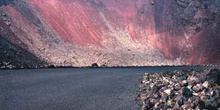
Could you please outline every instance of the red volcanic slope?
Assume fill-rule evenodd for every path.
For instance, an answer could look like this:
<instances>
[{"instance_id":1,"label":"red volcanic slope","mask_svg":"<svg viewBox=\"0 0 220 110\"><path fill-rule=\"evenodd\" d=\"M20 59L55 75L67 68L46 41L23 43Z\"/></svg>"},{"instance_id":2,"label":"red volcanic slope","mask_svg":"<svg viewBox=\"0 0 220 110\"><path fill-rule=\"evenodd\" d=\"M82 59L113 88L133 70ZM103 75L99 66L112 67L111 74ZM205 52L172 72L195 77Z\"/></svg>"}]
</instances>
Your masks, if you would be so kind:
<instances>
[{"instance_id":1,"label":"red volcanic slope","mask_svg":"<svg viewBox=\"0 0 220 110\"><path fill-rule=\"evenodd\" d=\"M9 39L14 40L14 43L26 49L40 58L52 64L59 65L86 66L96 62L100 64L112 66L129 66L164 65L175 65L190 64L194 65L211 64L219 64L220 54L219 44L220 38L219 30L220 22L219 7L215 5L220 3L216 0L212 1L196 0L191 2L187 0L141 0L27 0L21 0L7 6L1 6L2 13L6 13L11 20L4 21L2 17L2 22L11 22L10 26L1 25L10 34L15 34ZM21 42L26 45L22 46L15 42Z\"/></svg>"},{"instance_id":2,"label":"red volcanic slope","mask_svg":"<svg viewBox=\"0 0 220 110\"><path fill-rule=\"evenodd\" d=\"M101 36L102 36L101 29L102 24L97 21L100 21L100 18L98 16L97 10L91 7L87 7L87 4L83 3L80 3L80 1L56 0L30 0L31 4L33 4L43 15L47 21L58 34L66 40L72 42L74 42L80 45L85 45L89 43L97 45L98 44L102 41Z\"/></svg>"}]
</instances>

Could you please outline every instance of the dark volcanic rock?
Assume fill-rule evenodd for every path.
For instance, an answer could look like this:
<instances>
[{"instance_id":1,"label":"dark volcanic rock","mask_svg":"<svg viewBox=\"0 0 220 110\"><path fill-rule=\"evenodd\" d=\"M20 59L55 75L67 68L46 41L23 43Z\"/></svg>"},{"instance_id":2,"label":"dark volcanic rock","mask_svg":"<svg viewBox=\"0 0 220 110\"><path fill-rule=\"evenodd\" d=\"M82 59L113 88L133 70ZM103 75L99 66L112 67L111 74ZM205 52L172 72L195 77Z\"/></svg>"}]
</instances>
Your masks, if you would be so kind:
<instances>
[{"instance_id":1,"label":"dark volcanic rock","mask_svg":"<svg viewBox=\"0 0 220 110\"><path fill-rule=\"evenodd\" d=\"M186 97L191 97L192 95L192 91L189 91L191 90L186 87L183 87L181 90L182 95Z\"/></svg>"},{"instance_id":2,"label":"dark volcanic rock","mask_svg":"<svg viewBox=\"0 0 220 110\"><path fill-rule=\"evenodd\" d=\"M94 68L96 68L100 66L96 63L93 63L91 67Z\"/></svg>"},{"instance_id":3,"label":"dark volcanic rock","mask_svg":"<svg viewBox=\"0 0 220 110\"><path fill-rule=\"evenodd\" d=\"M41 60L31 53L26 50L22 48L17 46L14 44L10 42L6 39L2 37L1 38L1 33L0 35L0 68L3 69L21 68L38 68L42 66L43 65L47 65L47 63Z\"/></svg>"}]
</instances>

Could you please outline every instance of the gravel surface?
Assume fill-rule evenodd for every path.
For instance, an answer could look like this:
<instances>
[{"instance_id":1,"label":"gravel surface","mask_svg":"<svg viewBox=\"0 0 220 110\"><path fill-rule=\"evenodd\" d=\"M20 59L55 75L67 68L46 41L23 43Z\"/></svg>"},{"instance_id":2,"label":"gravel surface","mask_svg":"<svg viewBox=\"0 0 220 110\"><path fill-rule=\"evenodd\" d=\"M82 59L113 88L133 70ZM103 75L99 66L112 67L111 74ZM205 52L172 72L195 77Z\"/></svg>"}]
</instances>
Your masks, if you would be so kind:
<instances>
[{"instance_id":1,"label":"gravel surface","mask_svg":"<svg viewBox=\"0 0 220 110\"><path fill-rule=\"evenodd\" d=\"M201 70L189 70L173 71L157 73L145 73L145 74L142 81L140 85L139 85L141 93L139 96L143 103L142 109L145 110L181 110L204 110L202 109L211 110L220 110L220 70L218 69L203 69Z\"/></svg>"}]
</instances>

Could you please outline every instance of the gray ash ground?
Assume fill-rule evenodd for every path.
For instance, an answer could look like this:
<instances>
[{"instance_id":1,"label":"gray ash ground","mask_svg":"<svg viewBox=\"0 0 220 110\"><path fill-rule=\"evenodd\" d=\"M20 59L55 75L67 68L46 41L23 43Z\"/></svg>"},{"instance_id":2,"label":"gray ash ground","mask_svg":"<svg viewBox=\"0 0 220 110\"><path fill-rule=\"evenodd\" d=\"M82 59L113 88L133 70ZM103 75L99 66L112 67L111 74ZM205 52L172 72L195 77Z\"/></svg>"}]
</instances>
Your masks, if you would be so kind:
<instances>
[{"instance_id":1,"label":"gray ash ground","mask_svg":"<svg viewBox=\"0 0 220 110\"><path fill-rule=\"evenodd\" d=\"M145 110L181 110L179 109L186 110L201 110L205 109L212 110L220 110L220 70L218 69L207 69L203 70L185 70L169 72L153 73L145 73L145 74L142 81L139 86L140 86L140 92L141 90L139 97L143 103L142 109Z\"/></svg>"}]
</instances>

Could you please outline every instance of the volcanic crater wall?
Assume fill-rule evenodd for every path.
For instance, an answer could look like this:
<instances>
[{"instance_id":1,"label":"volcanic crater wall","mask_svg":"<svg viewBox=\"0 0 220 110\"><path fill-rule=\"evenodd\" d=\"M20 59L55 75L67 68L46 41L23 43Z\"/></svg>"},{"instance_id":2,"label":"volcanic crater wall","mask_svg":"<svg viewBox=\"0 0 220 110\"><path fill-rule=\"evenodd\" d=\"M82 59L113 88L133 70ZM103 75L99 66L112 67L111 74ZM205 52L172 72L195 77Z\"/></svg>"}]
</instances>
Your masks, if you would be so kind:
<instances>
[{"instance_id":1,"label":"volcanic crater wall","mask_svg":"<svg viewBox=\"0 0 220 110\"><path fill-rule=\"evenodd\" d=\"M2 42L11 42L6 44L20 49L25 50L24 55L30 56L31 53L38 62L36 65L40 66L51 64L61 66L89 66L94 63L101 65L112 66L120 66L175 65L192 65L215 64L220 64L220 54L220 0L2 0L0 3L0 30ZM15 65L14 60L9 61L4 58L0 62L6 62ZM30 61L29 64L34 60L30 57L26 57L26 61ZM5 50L0 50L0 52L7 51ZM4 47L2 43L0 47ZM9 52L8 54L13 54Z\"/></svg>"}]
</instances>

